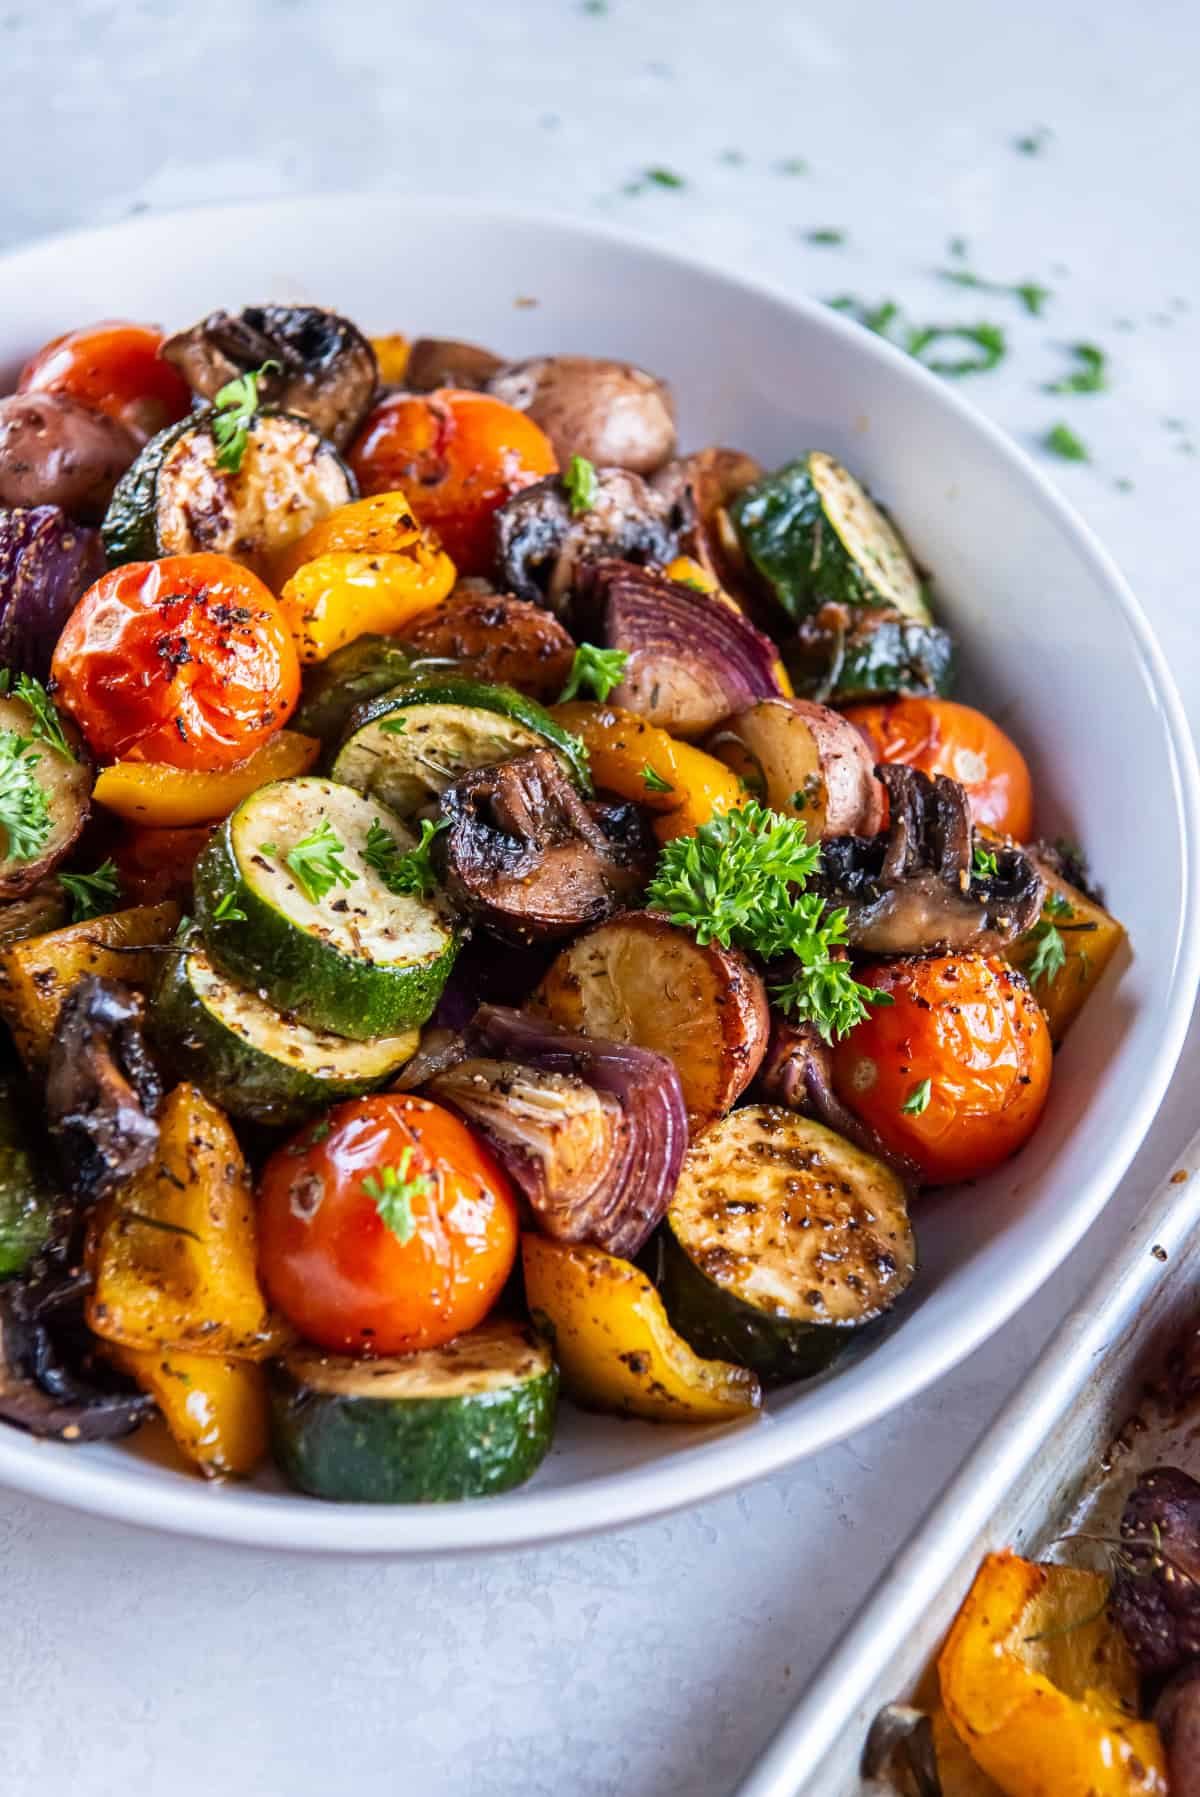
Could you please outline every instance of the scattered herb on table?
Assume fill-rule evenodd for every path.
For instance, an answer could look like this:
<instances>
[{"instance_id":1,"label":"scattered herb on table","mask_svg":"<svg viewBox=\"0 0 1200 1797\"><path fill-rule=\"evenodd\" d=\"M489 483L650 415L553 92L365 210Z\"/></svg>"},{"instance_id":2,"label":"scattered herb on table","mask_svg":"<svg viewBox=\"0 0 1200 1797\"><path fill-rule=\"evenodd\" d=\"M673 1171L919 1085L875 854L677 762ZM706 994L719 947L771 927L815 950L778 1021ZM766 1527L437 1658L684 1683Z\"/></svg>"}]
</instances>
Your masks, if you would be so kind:
<instances>
[{"instance_id":1,"label":"scattered herb on table","mask_svg":"<svg viewBox=\"0 0 1200 1797\"><path fill-rule=\"evenodd\" d=\"M1102 391L1107 387L1106 354L1099 347L1091 343L1079 342L1069 346L1069 350L1077 365L1058 381L1045 384L1043 390L1053 394L1081 394Z\"/></svg>"},{"instance_id":2,"label":"scattered herb on table","mask_svg":"<svg viewBox=\"0 0 1200 1797\"><path fill-rule=\"evenodd\" d=\"M1052 133L1048 127L1040 126L1031 131L1016 137L1013 141L1014 148L1021 154L1032 156L1040 154L1052 137Z\"/></svg>"},{"instance_id":3,"label":"scattered herb on table","mask_svg":"<svg viewBox=\"0 0 1200 1797\"><path fill-rule=\"evenodd\" d=\"M1043 447L1062 459L1078 462L1090 461L1090 455L1084 443L1065 423L1059 422L1049 429L1042 440Z\"/></svg>"},{"instance_id":4,"label":"scattered herb on table","mask_svg":"<svg viewBox=\"0 0 1200 1797\"><path fill-rule=\"evenodd\" d=\"M846 233L840 229L829 227L817 228L804 233L805 241L814 246L835 247L844 245L846 241Z\"/></svg>"},{"instance_id":5,"label":"scattered herb on table","mask_svg":"<svg viewBox=\"0 0 1200 1797\"><path fill-rule=\"evenodd\" d=\"M967 269L943 269L936 271L942 280L961 287L998 294L1006 294L1018 298L1028 313L1033 316L1041 316L1046 303L1053 295L1051 289L1031 280L1010 283L987 278Z\"/></svg>"}]
</instances>

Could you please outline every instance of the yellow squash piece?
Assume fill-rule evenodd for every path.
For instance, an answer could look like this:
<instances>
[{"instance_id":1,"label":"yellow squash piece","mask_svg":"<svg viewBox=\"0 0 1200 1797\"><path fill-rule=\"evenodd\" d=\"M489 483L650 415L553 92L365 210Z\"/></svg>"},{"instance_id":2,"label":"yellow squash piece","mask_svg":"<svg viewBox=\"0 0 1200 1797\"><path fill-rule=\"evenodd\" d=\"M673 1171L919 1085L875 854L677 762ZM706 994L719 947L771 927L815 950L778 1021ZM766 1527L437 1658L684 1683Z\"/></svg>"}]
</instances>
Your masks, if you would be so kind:
<instances>
[{"instance_id":1,"label":"yellow squash piece","mask_svg":"<svg viewBox=\"0 0 1200 1797\"><path fill-rule=\"evenodd\" d=\"M401 385L405 380L411 349L410 339L402 334L390 334L369 339L377 360L380 383L385 386Z\"/></svg>"},{"instance_id":2,"label":"yellow squash piece","mask_svg":"<svg viewBox=\"0 0 1200 1797\"><path fill-rule=\"evenodd\" d=\"M159 1118L159 1144L155 1160L96 1210L89 1235L88 1262L94 1285L87 1307L87 1324L102 1338L129 1348L152 1351L168 1346L190 1353L260 1360L278 1352L288 1336L269 1311L257 1279L257 1230L253 1191L238 1143L225 1115L196 1088L184 1083L169 1093Z\"/></svg>"},{"instance_id":3,"label":"yellow squash piece","mask_svg":"<svg viewBox=\"0 0 1200 1797\"><path fill-rule=\"evenodd\" d=\"M938 1663L942 1701L951 1724L978 1767L993 1779L1005 1797L1165 1797L1168 1790L1161 1742L1153 1725L1136 1719L1137 1674L1122 1638L1103 1610L1108 1581L1098 1574L1065 1567L1038 1565L1006 1552L986 1558L952 1626Z\"/></svg>"},{"instance_id":4,"label":"yellow squash piece","mask_svg":"<svg viewBox=\"0 0 1200 1797\"><path fill-rule=\"evenodd\" d=\"M282 729L242 763L220 773L178 769L165 764L129 760L116 762L100 771L93 794L98 803L135 824L159 828L195 826L224 819L249 794L274 781L307 773L315 764L322 748L318 739Z\"/></svg>"},{"instance_id":5,"label":"yellow squash piece","mask_svg":"<svg viewBox=\"0 0 1200 1797\"><path fill-rule=\"evenodd\" d=\"M158 904L133 907L11 944L0 952L0 1016L10 1027L24 1060L32 1067L39 1067L48 1053L61 1004L69 990L88 973L120 980L138 987L148 987L156 981L163 959L153 946L170 943L180 919L179 907L170 901Z\"/></svg>"},{"instance_id":6,"label":"yellow squash piece","mask_svg":"<svg viewBox=\"0 0 1200 1797\"><path fill-rule=\"evenodd\" d=\"M446 555L421 538L404 551L382 554L334 552L309 561L288 580L279 599L284 618L294 638L302 664L319 662L364 633L390 634L398 631L413 618L446 599L455 582L455 567Z\"/></svg>"},{"instance_id":7,"label":"yellow squash piece","mask_svg":"<svg viewBox=\"0 0 1200 1797\"><path fill-rule=\"evenodd\" d=\"M250 1477L267 1453L269 1433L269 1409L264 1368L249 1361L164 1350L138 1350L111 1344L104 1350L109 1358L155 1399L171 1436L184 1456L208 1478Z\"/></svg>"},{"instance_id":8,"label":"yellow squash piece","mask_svg":"<svg viewBox=\"0 0 1200 1797\"><path fill-rule=\"evenodd\" d=\"M399 489L366 497L338 507L313 524L298 541L288 546L272 564L272 578L277 591L305 565L328 554L349 553L377 556L392 553L405 553L425 539L405 493Z\"/></svg>"},{"instance_id":9,"label":"yellow squash piece","mask_svg":"<svg viewBox=\"0 0 1200 1797\"><path fill-rule=\"evenodd\" d=\"M944 1709L939 1708L932 1713L931 1722L935 1760L944 1797L1005 1797L1000 1787L979 1767L955 1732Z\"/></svg>"},{"instance_id":10,"label":"yellow squash piece","mask_svg":"<svg viewBox=\"0 0 1200 1797\"><path fill-rule=\"evenodd\" d=\"M750 1370L723 1361L700 1359L670 1325L658 1294L649 1279L630 1263L590 1246L557 1242L530 1233L521 1237L526 1298L535 1322L548 1326L566 1394L585 1407L657 1421L708 1423L727 1421L752 1414L762 1401L758 1380Z\"/></svg>"},{"instance_id":11,"label":"yellow squash piece","mask_svg":"<svg viewBox=\"0 0 1200 1797\"><path fill-rule=\"evenodd\" d=\"M671 737L666 731L621 708L579 701L553 707L552 716L581 739L588 751L593 778L597 787L641 804L656 815L652 826L659 842L694 833L701 824L745 802L746 795L737 776L713 756Z\"/></svg>"},{"instance_id":12,"label":"yellow squash piece","mask_svg":"<svg viewBox=\"0 0 1200 1797\"><path fill-rule=\"evenodd\" d=\"M1060 877L1041 861L1036 861L1049 891L1038 928L1025 934L1006 950L1007 958L1030 977L1034 992L1045 1012L1053 1041L1058 1044L1071 1026L1113 955L1125 938L1125 930L1116 918ZM1065 964L1051 977L1043 975L1035 979L1028 971L1038 952L1042 925L1058 929L1066 955Z\"/></svg>"}]
</instances>

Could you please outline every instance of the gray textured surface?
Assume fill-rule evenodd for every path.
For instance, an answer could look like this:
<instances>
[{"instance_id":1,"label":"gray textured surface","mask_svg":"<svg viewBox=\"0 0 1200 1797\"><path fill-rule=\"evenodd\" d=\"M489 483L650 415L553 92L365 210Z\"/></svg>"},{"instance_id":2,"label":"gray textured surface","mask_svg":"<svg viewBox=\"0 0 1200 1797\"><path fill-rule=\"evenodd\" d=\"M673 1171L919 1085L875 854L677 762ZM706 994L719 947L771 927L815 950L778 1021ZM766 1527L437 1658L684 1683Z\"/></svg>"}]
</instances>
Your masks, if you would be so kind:
<instances>
[{"instance_id":1,"label":"gray textured surface","mask_svg":"<svg viewBox=\"0 0 1200 1797\"><path fill-rule=\"evenodd\" d=\"M201 200L354 187L443 191L606 218L818 294L895 295L919 321L996 319L1009 327L1014 355L963 391L1027 442L1064 417L1091 446L1092 463L1054 471L1130 574L1200 715L1198 459L1185 447L1200 430L1200 248L1195 231L1197 16L1185 0L1147 0L1137 11L1056 0L984 0L967 14L938 0L790 4L613 0L598 14L567 0L490 7L249 0L111 5L62 0L35 10L12 0L0 12L1 109L9 155L0 201L0 247L48 231ZM358 1785L431 1796L715 1797L728 1790L893 1549L1014 1382L1194 1125L1194 1072L1177 1085L1123 1192L1071 1264L984 1352L902 1414L791 1473L673 1519L540 1553L421 1566L319 1563L157 1539L0 1494L0 1790L66 1797L321 1796ZM1055 290L1044 320L1027 318L1010 298L959 292L934 278L952 235L968 238L971 267L1007 280L1035 277ZM1110 393L1051 399L1040 390L1081 337L1112 352ZM647 165L677 169L688 185L621 191ZM1038 156L1019 154L1013 139L1043 124L1053 132ZM801 234L825 226L849 232L844 248L811 247ZM808 161L807 175L778 172L794 156ZM81 269L80 320L91 312Z\"/></svg>"}]
</instances>

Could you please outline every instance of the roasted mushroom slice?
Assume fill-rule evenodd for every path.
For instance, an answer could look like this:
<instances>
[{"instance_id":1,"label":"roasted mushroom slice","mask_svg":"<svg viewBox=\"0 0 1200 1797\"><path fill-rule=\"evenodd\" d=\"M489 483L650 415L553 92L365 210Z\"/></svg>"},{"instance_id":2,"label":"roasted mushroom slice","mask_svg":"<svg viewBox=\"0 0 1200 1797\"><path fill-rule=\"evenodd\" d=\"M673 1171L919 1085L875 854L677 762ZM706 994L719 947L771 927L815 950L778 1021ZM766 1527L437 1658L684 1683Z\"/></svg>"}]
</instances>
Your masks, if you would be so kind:
<instances>
[{"instance_id":1,"label":"roasted mushroom slice","mask_svg":"<svg viewBox=\"0 0 1200 1797\"><path fill-rule=\"evenodd\" d=\"M306 306L267 305L246 307L236 314L220 310L166 341L160 353L177 367L195 392L209 400L231 379L272 362L278 366L260 378L260 403L307 418L338 449L347 446L371 406L378 379L377 361L368 341L350 320L327 310Z\"/></svg>"},{"instance_id":2,"label":"roasted mushroom slice","mask_svg":"<svg viewBox=\"0 0 1200 1797\"><path fill-rule=\"evenodd\" d=\"M1154 1717L1166 1752L1170 1797L1200 1797L1200 1659L1188 1665L1167 1685L1155 1704Z\"/></svg>"},{"instance_id":3,"label":"roasted mushroom slice","mask_svg":"<svg viewBox=\"0 0 1200 1797\"><path fill-rule=\"evenodd\" d=\"M687 1119L677 1073L667 1057L626 1044L576 1036L522 1012L483 1005L466 1034L471 1058L433 1080L427 1090L455 1110L483 1135L531 1203L542 1231L558 1239L589 1243L626 1258L636 1254L664 1214L675 1188L687 1141Z\"/></svg>"},{"instance_id":4,"label":"roasted mushroom slice","mask_svg":"<svg viewBox=\"0 0 1200 1797\"><path fill-rule=\"evenodd\" d=\"M572 456L578 454L598 466L626 469L645 476L662 467L676 447L674 404L668 383L641 368L628 363L574 355L559 355L529 359L498 369L488 381L488 392L527 415L549 436L560 464L565 467Z\"/></svg>"},{"instance_id":5,"label":"roasted mushroom slice","mask_svg":"<svg viewBox=\"0 0 1200 1797\"><path fill-rule=\"evenodd\" d=\"M1041 910L1045 884L1032 859L1019 848L998 842L976 843L965 789L942 775L933 780L914 768L884 764L874 770L888 792L890 812L889 830L872 837L843 836L823 842L820 873L810 884L830 905L847 908L847 940L853 948L870 954L921 955L971 948L986 952L1003 947L1036 923Z\"/></svg>"},{"instance_id":6,"label":"roasted mushroom slice","mask_svg":"<svg viewBox=\"0 0 1200 1797\"><path fill-rule=\"evenodd\" d=\"M581 565L607 556L633 563L666 565L678 552L679 535L688 515L685 506L654 491L638 475L618 468L597 469L594 492L588 510L575 512L561 476L553 476L523 489L496 513L497 566L501 584L520 597L562 612Z\"/></svg>"},{"instance_id":7,"label":"roasted mushroom slice","mask_svg":"<svg viewBox=\"0 0 1200 1797\"><path fill-rule=\"evenodd\" d=\"M883 1161L914 1191L921 1181L915 1162L887 1147L870 1126L844 1105L834 1090L832 1072L832 1049L811 1022L793 1023L773 1011L767 1050L757 1075L756 1088L764 1100L814 1118L864 1151Z\"/></svg>"},{"instance_id":8,"label":"roasted mushroom slice","mask_svg":"<svg viewBox=\"0 0 1200 1797\"><path fill-rule=\"evenodd\" d=\"M758 579L748 565L726 507L737 495L764 475L764 468L752 457L734 449L713 446L667 463L653 476L653 487L687 512L688 520L681 539L681 551L699 562L728 591L740 591Z\"/></svg>"},{"instance_id":9,"label":"roasted mushroom slice","mask_svg":"<svg viewBox=\"0 0 1200 1797\"><path fill-rule=\"evenodd\" d=\"M37 1437L74 1441L111 1440L130 1434L154 1409L153 1400L131 1388L102 1367L90 1365L88 1339L73 1304L69 1312L42 1303L36 1310L26 1305L20 1283L0 1287L0 1419Z\"/></svg>"},{"instance_id":10,"label":"roasted mushroom slice","mask_svg":"<svg viewBox=\"0 0 1200 1797\"><path fill-rule=\"evenodd\" d=\"M56 1138L74 1190L83 1203L95 1202L146 1165L153 1156L159 1138L156 1116L162 1097L162 1084L143 1037L144 1006L140 995L120 982L88 974L69 991L60 1011L49 1056L45 1097L50 1132Z\"/></svg>"},{"instance_id":11,"label":"roasted mushroom slice","mask_svg":"<svg viewBox=\"0 0 1200 1797\"><path fill-rule=\"evenodd\" d=\"M408 391L423 393L442 388L478 391L485 389L490 381L504 366L502 358L479 346L460 341L436 338L418 338L412 345L404 375L403 386Z\"/></svg>"},{"instance_id":12,"label":"roasted mushroom slice","mask_svg":"<svg viewBox=\"0 0 1200 1797\"><path fill-rule=\"evenodd\" d=\"M702 736L724 719L753 705L757 700L782 696L776 651L772 642L732 605L629 561L606 558L579 569L574 608L585 636L627 653L622 680L610 695L612 705L628 710L686 740Z\"/></svg>"},{"instance_id":13,"label":"roasted mushroom slice","mask_svg":"<svg viewBox=\"0 0 1200 1797\"><path fill-rule=\"evenodd\" d=\"M517 944L568 935L605 918L638 895L649 877L654 849L632 807L589 806L581 799L551 750L534 750L505 763L476 769L448 788L441 798L441 815L450 827L436 839L435 851L450 898L494 933Z\"/></svg>"}]
</instances>

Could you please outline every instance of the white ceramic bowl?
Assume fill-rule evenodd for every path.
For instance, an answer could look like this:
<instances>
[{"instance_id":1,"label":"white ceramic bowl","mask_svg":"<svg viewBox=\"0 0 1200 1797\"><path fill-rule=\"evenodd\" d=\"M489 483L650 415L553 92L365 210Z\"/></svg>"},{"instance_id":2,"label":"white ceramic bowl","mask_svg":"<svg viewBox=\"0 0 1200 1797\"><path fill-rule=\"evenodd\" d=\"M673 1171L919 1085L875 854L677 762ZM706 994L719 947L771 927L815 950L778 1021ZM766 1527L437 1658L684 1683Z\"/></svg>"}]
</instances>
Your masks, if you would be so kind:
<instances>
[{"instance_id":1,"label":"white ceramic bowl","mask_svg":"<svg viewBox=\"0 0 1200 1797\"><path fill-rule=\"evenodd\" d=\"M164 216L38 244L0 262L0 375L53 334L106 314L184 325L216 306L307 299L343 310L368 329L472 338L514 355L557 350L629 357L671 378L679 403L683 445L737 444L773 466L808 446L840 455L893 509L922 563L934 570L942 610L963 643L967 689L1017 738L1033 765L1041 830L1081 839L1134 946L1096 992L1058 1061L1048 1114L1027 1152L969 1193L920 1204L921 1275L889 1331L821 1379L772 1396L764 1417L734 1428L694 1430L587 1417L565 1407L554 1452L531 1485L499 1499L432 1507L337 1507L281 1491L277 1483L215 1489L129 1445L72 1449L0 1429L0 1482L120 1519L227 1540L317 1550L421 1553L520 1544L626 1522L704 1498L817 1451L908 1399L980 1344L1054 1271L1105 1203L1151 1121L1184 1040L1200 963L1200 783L1184 714L1145 619L1114 565L1023 454L916 363L817 304L757 288L636 241L559 222L376 197L340 197Z\"/></svg>"}]
</instances>

